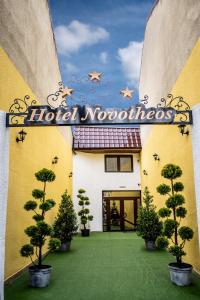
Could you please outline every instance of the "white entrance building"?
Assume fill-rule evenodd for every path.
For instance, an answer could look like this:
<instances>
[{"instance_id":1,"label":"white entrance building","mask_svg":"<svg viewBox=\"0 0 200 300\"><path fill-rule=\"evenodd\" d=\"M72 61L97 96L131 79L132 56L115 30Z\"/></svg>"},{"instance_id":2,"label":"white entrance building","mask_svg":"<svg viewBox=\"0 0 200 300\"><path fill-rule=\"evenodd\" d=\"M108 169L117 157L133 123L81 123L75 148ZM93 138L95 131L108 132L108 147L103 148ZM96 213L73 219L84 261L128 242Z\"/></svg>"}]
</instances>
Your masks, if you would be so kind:
<instances>
[{"instance_id":1,"label":"white entrance building","mask_svg":"<svg viewBox=\"0 0 200 300\"><path fill-rule=\"evenodd\" d=\"M91 231L104 231L127 230L134 229L136 221L137 208L140 203L141 178L140 177L140 153L141 149L140 128L93 127L89 126L87 127L75 127L73 134L73 148L74 152L73 159L73 199L76 212L79 210L77 194L79 189L83 188L90 200L90 211L94 218L90 225Z\"/></svg>"}]
</instances>

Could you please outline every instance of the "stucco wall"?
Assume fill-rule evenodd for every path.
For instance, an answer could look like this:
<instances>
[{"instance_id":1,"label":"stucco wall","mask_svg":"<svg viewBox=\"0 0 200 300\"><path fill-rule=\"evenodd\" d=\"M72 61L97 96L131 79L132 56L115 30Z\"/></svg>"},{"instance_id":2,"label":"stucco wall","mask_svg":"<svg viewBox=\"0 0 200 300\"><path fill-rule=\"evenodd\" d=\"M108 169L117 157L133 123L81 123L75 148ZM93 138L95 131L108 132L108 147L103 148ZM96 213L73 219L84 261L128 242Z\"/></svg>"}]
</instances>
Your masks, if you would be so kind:
<instances>
[{"instance_id":1,"label":"stucco wall","mask_svg":"<svg viewBox=\"0 0 200 300\"><path fill-rule=\"evenodd\" d=\"M25 95L29 95L31 99L38 99L41 103L48 94L56 91L61 77L59 69L49 12L48 5L46 0L1 0L0 5L0 52L0 109L4 111L8 111L15 98L23 99ZM41 127L39 128L23 128L27 133L24 143L16 143L16 138L19 128L10 128L10 152L9 183L7 215L6 240L5 279L7 279L30 263L30 260L21 257L19 251L22 245L28 242L28 238L24 233L24 229L29 225L34 223L31 212L24 211L23 207L25 202L31 199L31 195L32 189L41 187L41 184L35 180L34 173L44 167L51 169L56 172L56 181L48 185L47 190L48 197L55 199L57 205L52 211L47 213L47 221L53 222L61 196L66 188L71 195L72 191L71 179L68 177L72 169L71 132L69 128L63 128L62 133L59 128L54 127L48 128ZM52 158L58 156L58 164L52 165Z\"/></svg>"},{"instance_id":2,"label":"stucco wall","mask_svg":"<svg viewBox=\"0 0 200 300\"><path fill-rule=\"evenodd\" d=\"M0 0L0 7L1 16L0 21L0 43L18 70L23 76L27 83L34 92L38 99L43 99L57 88L57 84L60 80L60 74L53 34L52 30L48 4L47 0L22 0L18 1L14 0Z\"/></svg>"},{"instance_id":3,"label":"stucco wall","mask_svg":"<svg viewBox=\"0 0 200 300\"><path fill-rule=\"evenodd\" d=\"M1 190L0 195L0 299L4 299L3 293L4 277L4 273L5 253L5 231L6 225L7 205L8 185L8 181L9 159L9 132L8 128L5 128L6 115L5 113L0 111L0 149L1 149L0 154L0 186Z\"/></svg>"},{"instance_id":4,"label":"stucco wall","mask_svg":"<svg viewBox=\"0 0 200 300\"><path fill-rule=\"evenodd\" d=\"M79 189L84 188L87 192L88 198L89 196L91 205L90 204L91 213L94 217L94 219L91 223L91 231L102 231L102 190L140 190L140 186L138 186L138 182L140 185L140 170L139 153L133 154L133 173L109 173L105 172L104 159L104 154L75 152L78 154L73 155L73 199L75 206L76 211L80 210L80 207L78 205L78 200L76 196Z\"/></svg>"},{"instance_id":5,"label":"stucco wall","mask_svg":"<svg viewBox=\"0 0 200 300\"><path fill-rule=\"evenodd\" d=\"M181 96L190 104L191 108L200 101L200 63L199 59L200 55L200 42L198 38L200 34L200 28L198 25L200 17L200 1L164 1L159 1L148 21L145 37L142 66L140 85L140 95L146 93L150 95L153 100L149 103L152 105L162 97L166 96L167 93L171 93L175 96ZM156 191L156 187L162 182L168 182L161 177L161 171L164 165L168 163L173 163L179 165L183 171L183 175L180 179L183 183L185 187L183 193L186 200L185 206L188 212L187 218L182 221L182 225L186 225L192 227L195 233L193 240L187 243L185 249L187 256L183 259L187 262L192 263L195 269L200 273L200 260L198 234L198 227L194 179L193 159L192 152L191 127L187 126L190 132L189 136L181 135L177 126L152 126L150 130L143 126L141 129L143 138L143 147L141 155L141 161L142 169L146 169L148 173L147 177L142 174L142 188L147 185L154 196L154 201L158 209L165 204L166 197L160 196ZM152 156L156 152L160 156L160 162L155 161Z\"/></svg>"},{"instance_id":6,"label":"stucco wall","mask_svg":"<svg viewBox=\"0 0 200 300\"><path fill-rule=\"evenodd\" d=\"M171 1L167 0L159 0L154 8L150 16L146 26L145 36L142 57L141 71L139 89L140 99L143 99L144 95L149 95L149 105L154 106L162 97L166 97L172 89L177 79L200 35L200 28L199 24L200 16L200 1L194 0L175 0ZM151 130L152 126L141 126L141 132L142 144L144 145Z\"/></svg>"}]
</instances>

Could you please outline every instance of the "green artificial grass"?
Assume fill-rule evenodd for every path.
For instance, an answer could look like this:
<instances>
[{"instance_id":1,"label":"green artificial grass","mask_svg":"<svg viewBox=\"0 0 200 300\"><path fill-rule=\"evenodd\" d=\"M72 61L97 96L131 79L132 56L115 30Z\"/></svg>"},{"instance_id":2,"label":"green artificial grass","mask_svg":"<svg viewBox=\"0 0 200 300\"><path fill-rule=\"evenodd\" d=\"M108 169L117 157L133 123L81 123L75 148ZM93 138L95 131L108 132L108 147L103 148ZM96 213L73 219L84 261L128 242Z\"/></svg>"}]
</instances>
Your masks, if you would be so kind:
<instances>
[{"instance_id":1,"label":"green artificial grass","mask_svg":"<svg viewBox=\"0 0 200 300\"><path fill-rule=\"evenodd\" d=\"M40 289L36 289L28 287L28 278L27 273L24 274L13 283L5 287L5 300L99 300L180 300L187 300L200 299L200 279L194 276L193 283L190 287L177 287L170 282L168 267L168 263L174 260L169 254L164 251L157 251L149 252L144 249L144 241L134 233L112 232L114 233L92 233L90 237L75 237L72 244L72 250L68 253L51 253L45 260L45 264L51 264L53 267L53 271L51 283L49 287Z\"/></svg>"}]
</instances>

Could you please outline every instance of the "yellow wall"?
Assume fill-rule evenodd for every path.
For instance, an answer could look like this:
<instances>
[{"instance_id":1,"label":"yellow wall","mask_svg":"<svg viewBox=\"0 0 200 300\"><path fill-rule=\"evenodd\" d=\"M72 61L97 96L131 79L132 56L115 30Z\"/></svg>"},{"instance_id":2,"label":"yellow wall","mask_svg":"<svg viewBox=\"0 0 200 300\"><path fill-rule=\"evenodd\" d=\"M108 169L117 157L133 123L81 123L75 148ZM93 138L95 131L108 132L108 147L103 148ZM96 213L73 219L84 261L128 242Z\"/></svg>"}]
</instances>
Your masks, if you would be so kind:
<instances>
[{"instance_id":1,"label":"yellow wall","mask_svg":"<svg viewBox=\"0 0 200 300\"><path fill-rule=\"evenodd\" d=\"M181 135L177 126L170 126L158 125L154 126L142 150L142 170L145 169L148 173L147 177L142 174L142 190L147 185L154 196L154 201L158 209L165 204L166 197L159 195L156 191L156 187L163 182L168 183L161 175L161 170L164 165L168 163L173 163L178 165L182 168L183 172L181 179L185 187L184 191L184 195L186 199L186 207L188 211L187 218L181 223L192 227L195 233L193 240L186 243L185 251L188 253L184 261L192 263L196 270L200 273L200 259L198 242L197 221L195 201L194 181L193 172L192 146L191 137L191 127L189 128L190 132L190 136ZM171 92L175 96L182 96L189 103L191 107L200 101L200 53L200 40L199 40L193 50L189 58L177 80ZM156 152L160 158L159 162L154 160L152 156Z\"/></svg>"},{"instance_id":2,"label":"yellow wall","mask_svg":"<svg viewBox=\"0 0 200 300\"><path fill-rule=\"evenodd\" d=\"M34 173L44 167L51 169L56 173L56 181L47 185L47 196L53 199L59 204L61 195L66 188L70 194L72 193L71 180L68 176L72 169L72 155L70 142L66 141L57 127L40 127L38 128L25 128L27 135L24 142L16 143L16 139L17 133L22 129L18 128L10 128L10 155L9 178L9 189L7 214L6 247L5 279L14 274L26 265L30 263L28 259L21 257L19 253L20 248L23 244L28 242L28 238L24 233L24 229L29 225L34 223L31 212L27 212L23 210L23 206L26 201L31 199L31 193L33 188L41 188L43 185L35 180ZM0 48L0 110L7 111L15 98L22 98L26 95L30 95L32 100L36 98L30 89L8 57L2 48ZM47 221L52 222L56 213L58 205L46 214L48 215ZM52 158L57 155L59 159L57 164L52 165Z\"/></svg>"}]
</instances>

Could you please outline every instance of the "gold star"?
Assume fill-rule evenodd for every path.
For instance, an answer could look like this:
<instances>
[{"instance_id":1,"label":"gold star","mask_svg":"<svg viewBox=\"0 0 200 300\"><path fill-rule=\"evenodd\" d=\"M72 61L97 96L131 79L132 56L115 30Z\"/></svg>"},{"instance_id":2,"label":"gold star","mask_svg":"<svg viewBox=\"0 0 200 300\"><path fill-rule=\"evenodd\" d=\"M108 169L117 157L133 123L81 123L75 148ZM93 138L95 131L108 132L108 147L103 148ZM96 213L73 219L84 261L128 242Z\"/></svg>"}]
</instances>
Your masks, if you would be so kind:
<instances>
[{"instance_id":1,"label":"gold star","mask_svg":"<svg viewBox=\"0 0 200 300\"><path fill-rule=\"evenodd\" d=\"M62 94L62 98L64 98L68 96L71 96L74 91L75 90L67 87L63 89Z\"/></svg>"},{"instance_id":2,"label":"gold star","mask_svg":"<svg viewBox=\"0 0 200 300\"><path fill-rule=\"evenodd\" d=\"M120 91L120 95L121 93L123 97L126 98L132 98L133 95L132 95L134 91L135 90L129 90L127 86L126 89Z\"/></svg>"},{"instance_id":3,"label":"gold star","mask_svg":"<svg viewBox=\"0 0 200 300\"><path fill-rule=\"evenodd\" d=\"M92 72L88 74L90 78L91 81L100 81L101 78L100 78L102 74L103 73L99 73L94 71L95 72Z\"/></svg>"}]
</instances>

